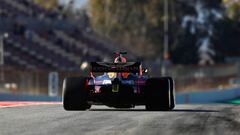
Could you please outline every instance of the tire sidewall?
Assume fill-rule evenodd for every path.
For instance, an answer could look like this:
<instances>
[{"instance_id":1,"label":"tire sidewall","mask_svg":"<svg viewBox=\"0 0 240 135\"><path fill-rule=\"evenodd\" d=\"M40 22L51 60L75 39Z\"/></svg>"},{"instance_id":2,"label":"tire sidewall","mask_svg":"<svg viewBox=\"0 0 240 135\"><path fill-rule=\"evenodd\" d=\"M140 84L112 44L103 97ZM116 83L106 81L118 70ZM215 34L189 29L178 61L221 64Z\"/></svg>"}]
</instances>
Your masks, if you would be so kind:
<instances>
[{"instance_id":1,"label":"tire sidewall","mask_svg":"<svg viewBox=\"0 0 240 135\"><path fill-rule=\"evenodd\" d=\"M172 110L175 106L175 94L174 90L175 90L174 86L174 82L172 78L168 77L163 77L161 78L151 78L147 80L146 85L146 92L145 90L146 98L146 109L149 110L157 110L155 111L161 110L165 111L168 110Z\"/></svg>"},{"instance_id":2,"label":"tire sidewall","mask_svg":"<svg viewBox=\"0 0 240 135\"><path fill-rule=\"evenodd\" d=\"M68 77L70 78L65 78L63 84L63 105L65 110L85 110L90 108L88 103L87 102L87 86L86 84L88 79L85 77Z\"/></svg>"}]
</instances>

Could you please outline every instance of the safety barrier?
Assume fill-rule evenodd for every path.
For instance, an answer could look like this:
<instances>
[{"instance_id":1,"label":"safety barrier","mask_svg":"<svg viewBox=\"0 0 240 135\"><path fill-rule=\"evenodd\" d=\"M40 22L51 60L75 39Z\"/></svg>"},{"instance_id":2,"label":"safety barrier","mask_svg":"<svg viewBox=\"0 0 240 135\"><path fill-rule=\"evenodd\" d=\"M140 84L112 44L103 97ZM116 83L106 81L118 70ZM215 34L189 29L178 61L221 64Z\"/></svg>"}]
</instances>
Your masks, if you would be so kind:
<instances>
[{"instance_id":1,"label":"safety barrier","mask_svg":"<svg viewBox=\"0 0 240 135\"><path fill-rule=\"evenodd\" d=\"M177 93L176 96L176 102L177 104L190 103L217 103L219 102L228 100L240 97L240 88L230 88L232 89L217 90L213 90L201 92L195 92L181 93Z\"/></svg>"},{"instance_id":2,"label":"safety barrier","mask_svg":"<svg viewBox=\"0 0 240 135\"><path fill-rule=\"evenodd\" d=\"M25 95L14 94L4 93L0 93L0 101L61 101L61 97L57 97L41 96Z\"/></svg>"}]
</instances>

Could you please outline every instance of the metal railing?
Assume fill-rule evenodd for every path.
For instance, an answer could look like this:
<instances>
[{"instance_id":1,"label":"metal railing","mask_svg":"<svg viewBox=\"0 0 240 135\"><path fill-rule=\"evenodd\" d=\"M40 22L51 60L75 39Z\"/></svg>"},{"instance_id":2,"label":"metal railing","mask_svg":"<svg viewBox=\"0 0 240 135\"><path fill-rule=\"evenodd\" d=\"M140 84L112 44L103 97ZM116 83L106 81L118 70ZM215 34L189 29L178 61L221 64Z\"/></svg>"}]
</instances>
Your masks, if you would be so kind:
<instances>
[{"instance_id":1,"label":"metal railing","mask_svg":"<svg viewBox=\"0 0 240 135\"><path fill-rule=\"evenodd\" d=\"M236 78L240 76L240 71L239 64L231 64L229 65L220 65L208 67L188 66L173 66L168 69L169 73L169 76L173 76L175 80L176 84L176 91L196 91L201 90L201 91L213 89L222 89L232 87L234 87L231 82L232 78ZM53 71L48 70L32 69L24 69L9 67L0 67L0 92L7 92L23 94L42 95L48 95L48 81L49 73ZM59 75L59 95L61 95L62 84L64 77L75 76L86 76L87 72L80 71L73 72L57 71Z\"/></svg>"},{"instance_id":2,"label":"metal railing","mask_svg":"<svg viewBox=\"0 0 240 135\"><path fill-rule=\"evenodd\" d=\"M47 95L48 93L48 81L49 73L53 71L34 69L24 69L9 67L0 67L0 92L7 92L19 94L23 94L40 95ZM59 76L59 95L61 95L61 91L63 79L66 77L71 76L80 76L82 72L66 72L60 71L58 72Z\"/></svg>"}]
</instances>

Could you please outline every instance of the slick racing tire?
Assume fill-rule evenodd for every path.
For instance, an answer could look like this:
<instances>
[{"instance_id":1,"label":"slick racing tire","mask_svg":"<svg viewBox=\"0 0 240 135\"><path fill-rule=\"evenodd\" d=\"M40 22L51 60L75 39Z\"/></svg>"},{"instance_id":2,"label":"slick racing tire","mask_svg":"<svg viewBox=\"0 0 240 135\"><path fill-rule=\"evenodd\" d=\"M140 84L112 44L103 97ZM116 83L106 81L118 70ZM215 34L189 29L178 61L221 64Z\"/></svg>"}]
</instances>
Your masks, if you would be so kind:
<instances>
[{"instance_id":1,"label":"slick racing tire","mask_svg":"<svg viewBox=\"0 0 240 135\"><path fill-rule=\"evenodd\" d=\"M175 83L172 77L162 77L168 79L170 84L170 102L171 100L170 110L174 109L176 103L175 96Z\"/></svg>"},{"instance_id":2,"label":"slick racing tire","mask_svg":"<svg viewBox=\"0 0 240 135\"><path fill-rule=\"evenodd\" d=\"M70 78L65 78L63 84L63 106L65 110L86 110L91 108L91 105L87 103L87 83L88 79L84 77L68 77Z\"/></svg>"},{"instance_id":3,"label":"slick racing tire","mask_svg":"<svg viewBox=\"0 0 240 135\"><path fill-rule=\"evenodd\" d=\"M151 78L147 80L146 85L146 92L145 90L146 96L146 109L150 111L167 111L172 110L175 106L175 88L173 79L170 77L163 77L161 78Z\"/></svg>"}]
</instances>

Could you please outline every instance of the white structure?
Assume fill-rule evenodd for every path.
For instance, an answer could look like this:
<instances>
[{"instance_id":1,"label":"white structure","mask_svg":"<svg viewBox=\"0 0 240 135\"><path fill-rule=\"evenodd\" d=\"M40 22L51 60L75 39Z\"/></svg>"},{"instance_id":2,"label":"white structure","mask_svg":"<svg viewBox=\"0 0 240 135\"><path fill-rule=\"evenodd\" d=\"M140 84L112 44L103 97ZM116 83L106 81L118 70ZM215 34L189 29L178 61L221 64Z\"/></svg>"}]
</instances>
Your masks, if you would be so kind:
<instances>
[{"instance_id":1,"label":"white structure","mask_svg":"<svg viewBox=\"0 0 240 135\"><path fill-rule=\"evenodd\" d=\"M187 28L189 28L189 30L191 33L192 34L196 34L200 35L196 44L199 46L198 54L199 58L199 64L201 65L212 64L210 65L214 64L213 56L215 56L215 53L213 49L211 49L212 46L211 39L214 34L214 27L213 23L218 21L222 19L223 17L222 13L216 9L212 8L206 8L201 0L199 0L195 3L189 5L193 6L197 14L196 16L192 15L187 15L183 17L182 23L182 27L186 29Z\"/></svg>"},{"instance_id":2,"label":"white structure","mask_svg":"<svg viewBox=\"0 0 240 135\"><path fill-rule=\"evenodd\" d=\"M59 88L59 76L58 72L50 72L48 78L48 95L52 97L57 96L58 96Z\"/></svg>"}]
</instances>

